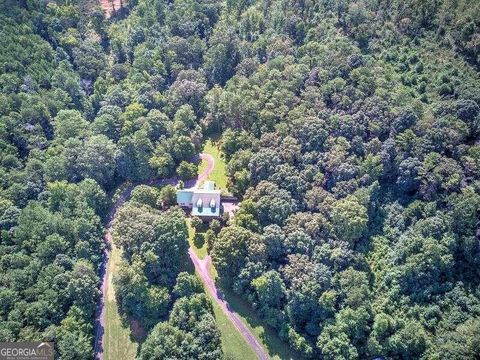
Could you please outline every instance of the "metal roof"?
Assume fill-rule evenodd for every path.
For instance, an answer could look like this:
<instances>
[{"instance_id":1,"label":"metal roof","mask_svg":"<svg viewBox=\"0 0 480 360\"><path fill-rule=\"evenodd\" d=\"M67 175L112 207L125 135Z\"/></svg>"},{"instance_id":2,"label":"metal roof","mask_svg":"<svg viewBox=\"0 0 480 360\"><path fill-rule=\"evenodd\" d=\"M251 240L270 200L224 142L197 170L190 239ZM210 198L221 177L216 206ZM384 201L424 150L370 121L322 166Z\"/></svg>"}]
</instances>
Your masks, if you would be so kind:
<instances>
[{"instance_id":1,"label":"metal roof","mask_svg":"<svg viewBox=\"0 0 480 360\"><path fill-rule=\"evenodd\" d=\"M204 186L203 184L203 189L206 190L211 191L215 189L215 182L213 181L205 181Z\"/></svg>"},{"instance_id":2,"label":"metal roof","mask_svg":"<svg viewBox=\"0 0 480 360\"><path fill-rule=\"evenodd\" d=\"M206 181L202 188L194 188L177 190L177 204L187 204L192 207L192 216L212 217L216 217L220 216L221 192L220 190L215 190L215 183L212 181Z\"/></svg>"},{"instance_id":3,"label":"metal roof","mask_svg":"<svg viewBox=\"0 0 480 360\"><path fill-rule=\"evenodd\" d=\"M191 203L193 194L193 189L184 189L180 190L177 190L176 196L177 198L177 202L178 204L182 203Z\"/></svg>"},{"instance_id":4,"label":"metal roof","mask_svg":"<svg viewBox=\"0 0 480 360\"><path fill-rule=\"evenodd\" d=\"M192 200L192 204L195 204L192 208L192 215L194 216L211 217L220 216L220 190L197 190L193 193Z\"/></svg>"}]
</instances>

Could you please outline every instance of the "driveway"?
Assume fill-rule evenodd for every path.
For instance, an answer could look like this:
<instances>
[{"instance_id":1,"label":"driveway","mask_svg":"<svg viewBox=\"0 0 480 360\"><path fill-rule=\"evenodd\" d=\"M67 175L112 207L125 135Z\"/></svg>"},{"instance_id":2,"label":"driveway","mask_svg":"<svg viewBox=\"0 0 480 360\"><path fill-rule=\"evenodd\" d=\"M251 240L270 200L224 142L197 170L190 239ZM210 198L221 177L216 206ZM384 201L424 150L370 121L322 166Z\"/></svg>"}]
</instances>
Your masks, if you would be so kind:
<instances>
[{"instance_id":1,"label":"driveway","mask_svg":"<svg viewBox=\"0 0 480 360\"><path fill-rule=\"evenodd\" d=\"M101 297L97 306L97 317L95 323L95 342L94 347L96 360L103 360L103 344L105 324L105 300L107 296L107 271L106 271L110 253L111 235L112 223L119 208L128 200L135 185L129 185L121 194L110 210L106 231L104 238L105 246L100 272L101 284ZM233 312L228 304L221 296L208 270L211 260L210 256L205 257L203 260L199 259L191 247L189 253L191 259L206 289L225 314L245 339L247 343L261 360L267 360L270 358L250 330L246 326L235 312ZM210 154L202 153L199 157L208 162L207 167L197 178L194 186L199 186L201 182L207 179L210 173L213 171L215 164L214 158ZM174 185L178 182L178 178L171 178L144 182L145 184L152 185L161 185L170 184Z\"/></svg>"},{"instance_id":2,"label":"driveway","mask_svg":"<svg viewBox=\"0 0 480 360\"><path fill-rule=\"evenodd\" d=\"M211 257L208 255L202 260L198 257L192 248L189 248L189 254L191 259L199 276L204 284L207 291L212 297L214 301L218 304L226 316L230 320L241 335L243 336L247 343L255 353L259 359L264 360L270 359L268 355L252 333L239 317L231 308L228 303L223 297L217 288L210 274L209 269L211 262Z\"/></svg>"}]
</instances>

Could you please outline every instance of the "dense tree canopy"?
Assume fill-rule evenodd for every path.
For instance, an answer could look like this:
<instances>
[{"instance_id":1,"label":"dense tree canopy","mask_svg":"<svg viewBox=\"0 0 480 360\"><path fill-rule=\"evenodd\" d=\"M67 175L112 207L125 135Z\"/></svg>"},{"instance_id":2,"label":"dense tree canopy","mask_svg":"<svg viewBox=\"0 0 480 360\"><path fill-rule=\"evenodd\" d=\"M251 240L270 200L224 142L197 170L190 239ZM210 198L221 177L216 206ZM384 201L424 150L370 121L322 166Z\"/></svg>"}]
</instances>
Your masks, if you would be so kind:
<instances>
[{"instance_id":1,"label":"dense tree canopy","mask_svg":"<svg viewBox=\"0 0 480 360\"><path fill-rule=\"evenodd\" d=\"M108 203L106 194L122 183L174 176L189 179L197 170L194 161L205 136L216 136L227 163L228 189L242 200L241 207L225 228L214 222L205 237L221 282L246 299L259 314L294 349L306 358L325 359L387 358L398 359L466 359L479 358L480 280L480 77L480 7L478 1L370 1L362 0L326 1L132 0L108 20L93 2L10 0L0 2L0 327L0 341L55 340L59 359L92 359L94 311L99 294L99 275ZM121 269L115 281L121 311L151 331L139 352L140 359L221 359L219 333L209 304L195 278L187 274L187 230L183 213L177 209L165 210L175 203L175 189L138 186L115 222L114 241L124 249Z\"/></svg>"},{"instance_id":2,"label":"dense tree canopy","mask_svg":"<svg viewBox=\"0 0 480 360\"><path fill-rule=\"evenodd\" d=\"M56 342L57 356L62 359L91 359L93 355L93 323L99 292L99 269L103 251L103 221L107 220L108 203L106 193L125 180L142 181L158 176L173 176L177 167L198 153L202 135L197 116L203 112L199 105L206 90L204 77L200 73L186 71L182 78L174 79L181 72L163 52L146 45L139 26L136 37L124 43L116 38L117 21L107 21L93 3L10 1L0 3L0 20L2 53L0 57L0 232L0 339L4 341L25 340L51 340ZM174 299L171 294L178 273L186 261L186 230L182 215L174 213L172 222L153 210L145 210L145 206L159 207L172 205L172 189L149 195L147 189L137 189L133 199L144 206L126 208L123 212L134 217L139 226L130 230L128 221L122 226L126 235L119 237L130 262L119 281L132 286L136 301L135 315L151 327L166 317ZM191 35L197 50L188 56L188 44L183 56L173 38L170 46L187 67L199 60L197 53L203 53L205 45L199 34ZM206 35L218 16L216 7L206 5L195 10L203 18L198 25ZM125 310L132 309L132 299L127 294L121 303ZM185 7L183 18L189 18L192 4ZM186 176L197 170L187 165ZM211 319L209 325L215 334L215 322ZM155 245L149 241L159 234Z\"/></svg>"},{"instance_id":3,"label":"dense tree canopy","mask_svg":"<svg viewBox=\"0 0 480 360\"><path fill-rule=\"evenodd\" d=\"M241 55L233 76L207 92L204 125L209 131L222 131L222 149L226 156L230 189L244 200L231 225L213 239L212 257L221 278L230 283L291 346L308 358L351 359L384 356L388 358L444 358L452 342L441 345L446 336L462 336L468 344L475 342L473 333L480 306L478 274L479 240L479 180L474 158L478 148L479 92L478 62L457 45L477 31L472 26L463 40L455 35L455 24L468 22L464 5L477 13L479 8L471 2L423 4L421 8L398 2L386 4L359 1L288 4L274 1L228 6L227 14L238 19L237 34L248 46L237 45ZM457 353L460 358L469 359L470 344ZM439 39L449 33L452 37L449 44Z\"/></svg>"}]
</instances>

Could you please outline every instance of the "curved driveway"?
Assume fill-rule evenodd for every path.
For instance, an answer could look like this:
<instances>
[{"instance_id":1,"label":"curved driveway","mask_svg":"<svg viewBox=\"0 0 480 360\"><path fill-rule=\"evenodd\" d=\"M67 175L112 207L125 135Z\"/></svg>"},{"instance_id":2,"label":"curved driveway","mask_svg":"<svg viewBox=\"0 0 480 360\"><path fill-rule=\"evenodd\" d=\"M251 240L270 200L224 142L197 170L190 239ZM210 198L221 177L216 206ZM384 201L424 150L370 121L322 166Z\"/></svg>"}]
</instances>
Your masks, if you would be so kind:
<instances>
[{"instance_id":1,"label":"curved driveway","mask_svg":"<svg viewBox=\"0 0 480 360\"><path fill-rule=\"evenodd\" d=\"M195 185L196 187L200 186L201 182L202 182L207 179L209 175L213 170L215 165L215 161L212 155L206 153L202 153L201 152L200 157L202 160L206 160L208 162L207 167L202 173L198 175Z\"/></svg>"},{"instance_id":2,"label":"curved driveway","mask_svg":"<svg viewBox=\"0 0 480 360\"><path fill-rule=\"evenodd\" d=\"M231 308L227 302L221 295L216 286L208 270L211 262L211 257L207 256L202 260L196 255L192 248L189 248L189 254L197 272L209 293L235 327L244 338L248 344L261 360L267 360L270 358L256 338L239 317ZM97 311L97 317L95 325L95 342L94 347L96 360L103 360L103 344L105 324L105 303L107 288L107 266L111 241L111 230L113 220L117 211L129 198L135 185L129 185L120 195L118 200L114 204L109 214L106 232L104 239L106 245L100 271L101 283L101 297L98 304ZM202 153L199 158L208 161L207 168L198 176L194 186L198 187L202 182L208 178L209 174L213 171L215 164L214 158L210 154ZM152 185L174 184L179 180L176 178L170 178L147 182Z\"/></svg>"},{"instance_id":3,"label":"curved driveway","mask_svg":"<svg viewBox=\"0 0 480 360\"><path fill-rule=\"evenodd\" d=\"M264 360L269 360L270 358L256 338L235 312L234 312L218 290L215 283L210 274L209 269L211 262L211 258L208 254L202 261L197 255L191 246L189 250L189 255L194 265L197 272L205 286L206 289L213 299L220 307L229 320L230 320L238 331L244 338L248 344L256 354L259 359ZM213 171L215 165L214 158L209 154L203 153L199 156L204 160L208 160L208 167L199 175L195 186L199 186L201 182L208 178L209 174Z\"/></svg>"}]
</instances>

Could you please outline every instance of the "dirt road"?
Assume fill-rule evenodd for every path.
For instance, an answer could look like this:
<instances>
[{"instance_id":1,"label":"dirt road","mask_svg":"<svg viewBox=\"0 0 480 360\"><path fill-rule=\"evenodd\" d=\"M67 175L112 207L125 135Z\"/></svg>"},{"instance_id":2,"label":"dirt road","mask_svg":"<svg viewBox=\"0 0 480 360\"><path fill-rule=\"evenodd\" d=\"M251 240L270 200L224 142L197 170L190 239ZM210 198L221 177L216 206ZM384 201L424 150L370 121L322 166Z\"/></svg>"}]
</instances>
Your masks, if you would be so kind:
<instances>
[{"instance_id":1,"label":"dirt road","mask_svg":"<svg viewBox=\"0 0 480 360\"><path fill-rule=\"evenodd\" d=\"M255 337L242 321L236 313L232 311L227 301L226 301L218 290L213 279L212 279L209 271L209 267L211 262L211 256L206 256L202 261L195 253L191 247L189 250L189 254L197 272L204 283L207 290L214 300L220 307L227 317L233 324L238 331L244 338L249 345L256 354L259 359L264 360L270 359L268 355L262 347Z\"/></svg>"},{"instance_id":2,"label":"dirt road","mask_svg":"<svg viewBox=\"0 0 480 360\"><path fill-rule=\"evenodd\" d=\"M199 187L201 183L207 179L209 175L213 170L215 165L215 161L212 155L206 153L202 153L201 155L200 153L200 158L207 161L208 162L207 167L202 173L198 175L195 185L195 187Z\"/></svg>"},{"instance_id":3,"label":"dirt road","mask_svg":"<svg viewBox=\"0 0 480 360\"><path fill-rule=\"evenodd\" d=\"M101 297L97 306L97 315L95 323L95 341L94 345L95 355L95 359L103 360L103 343L105 328L105 303L107 295L107 286L108 282L107 277L107 268L109 259L111 243L112 239L111 234L113 220L117 211L125 202L129 198L134 187L133 185L129 185L120 195L118 200L113 205L109 214L105 236L104 237L105 247L100 270L101 285Z\"/></svg>"},{"instance_id":4,"label":"dirt road","mask_svg":"<svg viewBox=\"0 0 480 360\"><path fill-rule=\"evenodd\" d=\"M198 257L191 247L189 250L189 255L194 265L196 270L208 291L214 300L220 307L227 317L233 324L249 345L254 351L259 359L264 360L268 360L269 356L255 337L242 321L236 313L232 311L227 301L223 297L216 287L215 283L210 274L209 269L211 261L211 257L207 256L202 260ZM207 167L198 177L196 184L197 188L202 181L206 180L211 172L213 171L215 164L214 158L209 154L201 154L200 156L202 160L208 161Z\"/></svg>"},{"instance_id":5,"label":"dirt road","mask_svg":"<svg viewBox=\"0 0 480 360\"><path fill-rule=\"evenodd\" d=\"M109 214L105 237L104 235L105 247L100 272L101 284L101 297L97 306L97 316L95 324L95 342L94 347L96 360L103 360L103 347L105 328L105 301L107 297L107 269L110 253L112 223L119 208L128 200L135 185L129 185L120 195L118 200L114 203ZM245 339L250 346L261 360L268 360L269 357L260 344L251 332L243 323L236 313L231 310L228 304L221 296L208 270L211 259L209 255L201 261L191 247L189 254L195 268L205 285L207 290L212 296L215 301ZM213 171L215 164L214 158L209 154L201 153L200 159L208 161L207 167L197 178L193 186L199 186L201 182L207 179L210 173ZM176 184L178 180L177 178L164 179L145 182L146 184L153 185Z\"/></svg>"}]
</instances>

